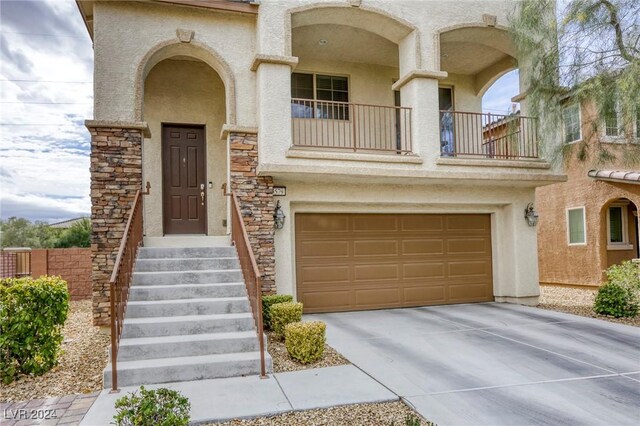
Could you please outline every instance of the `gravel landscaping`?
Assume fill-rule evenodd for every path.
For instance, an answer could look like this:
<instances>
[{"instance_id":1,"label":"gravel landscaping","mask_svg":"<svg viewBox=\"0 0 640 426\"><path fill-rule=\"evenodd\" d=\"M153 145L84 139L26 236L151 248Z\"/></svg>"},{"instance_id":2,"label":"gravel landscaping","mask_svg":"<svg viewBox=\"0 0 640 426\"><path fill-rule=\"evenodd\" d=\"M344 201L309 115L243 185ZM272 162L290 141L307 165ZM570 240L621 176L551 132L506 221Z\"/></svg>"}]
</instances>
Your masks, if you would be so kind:
<instances>
[{"instance_id":1,"label":"gravel landscaping","mask_svg":"<svg viewBox=\"0 0 640 426\"><path fill-rule=\"evenodd\" d=\"M620 323L633 326L640 327L640 315L632 318L617 318L596 314L593 310L593 304L597 289L592 289L572 287L554 286L542 285L540 288L539 308L570 313L577 315L601 319L612 322Z\"/></svg>"},{"instance_id":2,"label":"gravel landscaping","mask_svg":"<svg viewBox=\"0 0 640 426\"><path fill-rule=\"evenodd\" d=\"M219 426L260 426L267 425L290 426L393 426L404 426L406 417L413 416L420 420L420 425L427 426L432 426L433 424L421 418L409 407L402 402L398 402L370 404L361 404L286 413L276 416L232 421L215 424Z\"/></svg>"},{"instance_id":3,"label":"gravel landscaping","mask_svg":"<svg viewBox=\"0 0 640 426\"><path fill-rule=\"evenodd\" d=\"M102 390L102 373L107 361L107 348L109 344L109 336L92 325L92 312L90 300L70 302L70 311L63 330L64 339L58 365L43 375L39 376L23 376L9 385L4 385L0 397L1 402L21 401L75 394L84 394Z\"/></svg>"},{"instance_id":4,"label":"gravel landscaping","mask_svg":"<svg viewBox=\"0 0 640 426\"><path fill-rule=\"evenodd\" d=\"M284 341L279 339L271 332L266 332L268 337L267 351L271 355L273 362L273 369L274 373L295 371L313 368L318 368L327 367L350 364L349 361L331 347L325 344L324 356L321 360L314 363L306 364L302 364L292 359L287 352Z\"/></svg>"}]
</instances>

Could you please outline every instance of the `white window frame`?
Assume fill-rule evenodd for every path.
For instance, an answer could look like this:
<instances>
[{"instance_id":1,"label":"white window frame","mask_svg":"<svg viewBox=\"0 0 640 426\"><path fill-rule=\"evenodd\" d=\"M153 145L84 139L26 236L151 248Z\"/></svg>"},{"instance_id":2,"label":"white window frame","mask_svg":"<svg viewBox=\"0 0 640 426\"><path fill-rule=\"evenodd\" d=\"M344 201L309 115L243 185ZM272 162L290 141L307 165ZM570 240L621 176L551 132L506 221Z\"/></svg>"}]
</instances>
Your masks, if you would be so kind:
<instances>
[{"instance_id":1,"label":"white window frame","mask_svg":"<svg viewBox=\"0 0 640 426\"><path fill-rule=\"evenodd\" d=\"M620 102L616 101L615 111L616 113L616 121L619 133L616 135L607 135L607 126L606 117L602 117L601 121L602 127L602 132L601 136L603 142L616 143L624 143L626 139L626 133L624 116Z\"/></svg>"},{"instance_id":2,"label":"white window frame","mask_svg":"<svg viewBox=\"0 0 640 426\"><path fill-rule=\"evenodd\" d=\"M631 250L635 247L629 242L628 211L628 203L620 202L609 204L606 211L607 231L607 250ZM622 242L611 242L610 216L610 208L621 208L622 228Z\"/></svg>"},{"instance_id":3,"label":"white window frame","mask_svg":"<svg viewBox=\"0 0 640 426\"><path fill-rule=\"evenodd\" d=\"M586 214L586 210L585 206L577 206L575 207L570 207L566 209L566 226L567 242L569 246L587 246L587 229ZM570 219L569 212L575 210L579 210L582 209L582 214L584 233L584 242L577 242L571 243L570 227Z\"/></svg>"},{"instance_id":4,"label":"white window frame","mask_svg":"<svg viewBox=\"0 0 640 426\"><path fill-rule=\"evenodd\" d=\"M582 132L582 116L581 107L580 103L575 102L567 105L563 107L563 127L562 125L563 133L563 144L572 144L581 141L583 137ZM564 113L567 109L576 107L578 111L578 139L570 141L566 141L566 126L565 115Z\"/></svg>"}]
</instances>

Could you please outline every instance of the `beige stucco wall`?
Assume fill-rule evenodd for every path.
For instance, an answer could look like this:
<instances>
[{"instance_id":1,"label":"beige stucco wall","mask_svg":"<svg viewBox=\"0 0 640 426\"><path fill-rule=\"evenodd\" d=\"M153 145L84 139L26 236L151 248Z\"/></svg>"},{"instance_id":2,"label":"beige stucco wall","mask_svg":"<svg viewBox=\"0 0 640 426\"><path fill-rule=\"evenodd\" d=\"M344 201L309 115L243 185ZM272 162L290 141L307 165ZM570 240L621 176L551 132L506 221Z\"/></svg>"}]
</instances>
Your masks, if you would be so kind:
<instances>
[{"instance_id":1,"label":"beige stucco wall","mask_svg":"<svg viewBox=\"0 0 640 426\"><path fill-rule=\"evenodd\" d=\"M536 246L536 229L526 225L522 212L527 204L533 199L534 191L530 188L496 188L484 186L439 185L426 187L417 185L378 185L367 183L336 185L329 182L322 182L278 180L274 184L287 186L287 197L277 197L287 217L284 228L276 231L276 277L278 292L295 295L295 213L307 212L374 213L487 213L492 215L493 272L494 280L494 294L499 300L516 298L523 303L535 303L539 292L537 277Z\"/></svg>"},{"instance_id":2,"label":"beige stucco wall","mask_svg":"<svg viewBox=\"0 0 640 426\"><path fill-rule=\"evenodd\" d=\"M607 233L606 210L611 201L624 197L640 207L640 185L616 183L596 180L588 177L587 172L592 169L621 170L640 170L640 164L631 164L624 158L630 158L629 150L640 150L639 145L615 144L605 143L599 147L593 144L600 138L599 133L594 133L593 121L597 116L592 104L584 104L581 109L582 119L582 139L586 144L587 159L581 161L576 156L583 147L582 142L575 143L568 146L564 163L565 170L568 176L568 181L536 189L536 208L540 215L538 233L540 281L544 283L582 285L600 285L603 279L603 271L611 264L635 257L635 250L623 250L617 251L607 250ZM566 209L575 207L585 207L586 225L586 245L568 245ZM608 161L598 161L596 153L600 149L605 149L614 155L617 159ZM630 230L630 240L634 244L638 235L634 225ZM630 222L635 219L630 215Z\"/></svg>"},{"instance_id":3,"label":"beige stucco wall","mask_svg":"<svg viewBox=\"0 0 640 426\"><path fill-rule=\"evenodd\" d=\"M187 7L177 7L172 5L119 1L115 2L95 2L94 11L94 117L98 120L143 121L141 89L144 79L141 72L150 53L160 50L156 55L162 55L162 49L171 49L171 54L200 55L210 61L225 83L227 94L227 122L244 126L256 126L255 99L255 74L250 69L255 52L255 15L225 13L208 9ZM194 34L192 43L181 43L176 34L177 29L193 30Z\"/></svg>"},{"instance_id":4,"label":"beige stucco wall","mask_svg":"<svg viewBox=\"0 0 640 426\"><path fill-rule=\"evenodd\" d=\"M162 175L162 123L204 125L206 144L206 183L213 182L212 189L206 188L208 235L226 235L226 228L221 222L227 218L227 199L219 188L226 181L227 171L227 147L225 141L220 140L220 132L225 119L225 106L224 85L218 74L207 65L201 62L181 60L166 60L161 62L152 69L145 82L144 114L151 132L151 138L146 138L143 143L143 180L151 183L151 193L145 199L145 224L147 236L163 236Z\"/></svg>"}]
</instances>

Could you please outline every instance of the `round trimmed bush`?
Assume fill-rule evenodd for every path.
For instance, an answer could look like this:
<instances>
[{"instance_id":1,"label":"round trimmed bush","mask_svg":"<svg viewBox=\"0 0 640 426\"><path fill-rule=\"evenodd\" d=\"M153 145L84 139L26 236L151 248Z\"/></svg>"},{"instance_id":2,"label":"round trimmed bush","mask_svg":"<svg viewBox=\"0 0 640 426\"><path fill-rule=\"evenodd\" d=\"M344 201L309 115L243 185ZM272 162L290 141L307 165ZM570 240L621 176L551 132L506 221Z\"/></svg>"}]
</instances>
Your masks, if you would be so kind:
<instances>
[{"instance_id":1,"label":"round trimmed bush","mask_svg":"<svg viewBox=\"0 0 640 426\"><path fill-rule=\"evenodd\" d=\"M613 282L609 282L599 289L595 299L594 307L594 311L599 314L612 316L617 318L624 317L634 317L638 312L638 303L635 299L633 292L631 290Z\"/></svg>"},{"instance_id":2,"label":"round trimmed bush","mask_svg":"<svg viewBox=\"0 0 640 426\"><path fill-rule=\"evenodd\" d=\"M320 321L312 321L310 322L297 322L289 324L285 327L285 346L290 356L294 359L304 364L311 363L322 359L326 340L325 334L326 330L326 324Z\"/></svg>"},{"instance_id":3,"label":"round trimmed bush","mask_svg":"<svg viewBox=\"0 0 640 426\"><path fill-rule=\"evenodd\" d=\"M271 319L270 312L271 306L278 303L291 302L293 301L293 296L285 294L276 294L272 295L264 295L262 298L263 322L265 328L271 329Z\"/></svg>"},{"instance_id":4,"label":"round trimmed bush","mask_svg":"<svg viewBox=\"0 0 640 426\"><path fill-rule=\"evenodd\" d=\"M271 306L270 311L271 328L276 336L280 338L284 338L284 332L285 328L288 324L301 321L302 318L303 304L294 302L285 302L283 303L278 303Z\"/></svg>"}]
</instances>

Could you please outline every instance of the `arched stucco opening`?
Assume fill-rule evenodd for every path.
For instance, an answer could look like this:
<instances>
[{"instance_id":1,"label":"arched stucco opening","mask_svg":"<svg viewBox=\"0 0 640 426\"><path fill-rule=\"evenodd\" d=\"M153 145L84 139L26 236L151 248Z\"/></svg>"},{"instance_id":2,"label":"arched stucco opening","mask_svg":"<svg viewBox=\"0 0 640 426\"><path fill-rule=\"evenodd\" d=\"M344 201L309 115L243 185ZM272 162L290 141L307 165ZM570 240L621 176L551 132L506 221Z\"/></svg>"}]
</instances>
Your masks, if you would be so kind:
<instances>
[{"instance_id":1,"label":"arched stucco opening","mask_svg":"<svg viewBox=\"0 0 640 426\"><path fill-rule=\"evenodd\" d=\"M612 265L621 263L622 261L640 258L640 252L639 245L640 239L638 221L638 200L631 200L627 198L614 198L607 201L602 207L600 211L600 260L603 271Z\"/></svg>"},{"instance_id":2,"label":"arched stucco opening","mask_svg":"<svg viewBox=\"0 0 640 426\"><path fill-rule=\"evenodd\" d=\"M293 9L289 11L287 53L298 58L298 64L291 78L293 145L299 147L321 147L334 150L388 151L403 153L411 151L410 140L410 110L402 107L400 93L393 90L393 83L401 78L404 69L414 70L419 56L417 30L410 24L383 11L365 7L354 8L347 5L330 3Z\"/></svg>"},{"instance_id":3,"label":"arched stucco opening","mask_svg":"<svg viewBox=\"0 0 640 426\"><path fill-rule=\"evenodd\" d=\"M224 84L224 91L226 103L225 107L226 111L226 115L225 124L236 124L236 86L234 76L230 67L222 57L213 49L196 41L192 41L188 43L184 43L177 40L169 40L158 44L151 49L139 63L136 74L136 117L138 121L145 121L143 106L144 96L144 85L149 72L160 62L172 58L188 58L201 61L205 63L215 71L222 80Z\"/></svg>"},{"instance_id":4,"label":"arched stucco opening","mask_svg":"<svg viewBox=\"0 0 640 426\"><path fill-rule=\"evenodd\" d=\"M220 131L229 118L228 107L227 86L223 76L206 62L197 57L180 54L170 49L155 57L143 74L141 113L149 127L151 136L143 141L142 169L144 181L149 181L154 189L145 200L145 231L147 236L160 236L168 234L191 234L226 235L227 199L219 188L227 179L228 164L226 143L220 140Z\"/></svg>"},{"instance_id":5,"label":"arched stucco opening","mask_svg":"<svg viewBox=\"0 0 640 426\"><path fill-rule=\"evenodd\" d=\"M518 67L514 46L505 27L497 26L490 26L475 24L470 24L440 29L439 34L439 61L440 69L454 75L465 76L470 79L476 96L482 96L489 87L504 74Z\"/></svg>"}]
</instances>

